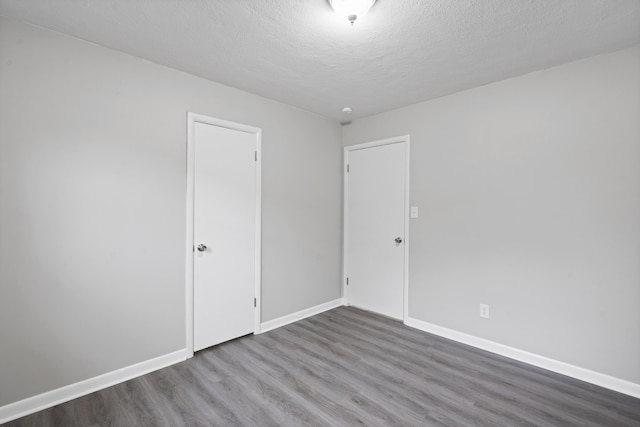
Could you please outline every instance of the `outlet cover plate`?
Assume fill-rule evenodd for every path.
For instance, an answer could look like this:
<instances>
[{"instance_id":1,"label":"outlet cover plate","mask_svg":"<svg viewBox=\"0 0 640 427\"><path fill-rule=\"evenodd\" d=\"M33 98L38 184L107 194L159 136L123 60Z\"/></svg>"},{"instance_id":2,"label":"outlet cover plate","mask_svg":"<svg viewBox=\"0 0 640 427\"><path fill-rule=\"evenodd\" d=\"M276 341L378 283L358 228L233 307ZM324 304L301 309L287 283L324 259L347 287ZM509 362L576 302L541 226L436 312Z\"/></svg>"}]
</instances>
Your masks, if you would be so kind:
<instances>
[{"instance_id":1,"label":"outlet cover plate","mask_svg":"<svg viewBox=\"0 0 640 427\"><path fill-rule=\"evenodd\" d=\"M489 305L485 304L480 304L479 309L479 314L481 318L484 318L489 319L490 317L490 312Z\"/></svg>"}]
</instances>

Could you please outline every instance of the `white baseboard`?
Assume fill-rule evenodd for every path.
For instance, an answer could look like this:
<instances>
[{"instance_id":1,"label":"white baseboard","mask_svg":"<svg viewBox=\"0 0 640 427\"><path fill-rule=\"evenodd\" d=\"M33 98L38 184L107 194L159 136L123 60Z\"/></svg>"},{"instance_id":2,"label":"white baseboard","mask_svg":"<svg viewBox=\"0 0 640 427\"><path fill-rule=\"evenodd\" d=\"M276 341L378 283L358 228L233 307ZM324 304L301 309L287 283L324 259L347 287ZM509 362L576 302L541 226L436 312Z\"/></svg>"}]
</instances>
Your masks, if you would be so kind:
<instances>
[{"instance_id":1,"label":"white baseboard","mask_svg":"<svg viewBox=\"0 0 640 427\"><path fill-rule=\"evenodd\" d=\"M340 298L335 300L312 307L275 319L265 322L261 324L260 332L263 333L295 322L300 320L332 309L344 305L344 298Z\"/></svg>"},{"instance_id":2,"label":"white baseboard","mask_svg":"<svg viewBox=\"0 0 640 427\"><path fill-rule=\"evenodd\" d=\"M68 401L111 386L180 362L186 360L186 348L174 352L116 370L31 397L0 407L0 425L7 422Z\"/></svg>"},{"instance_id":3,"label":"white baseboard","mask_svg":"<svg viewBox=\"0 0 640 427\"><path fill-rule=\"evenodd\" d=\"M571 377L599 386L635 397L640 399L640 384L634 383L607 375L538 355L474 336L412 318L408 318L404 323L408 326L484 350Z\"/></svg>"}]
</instances>

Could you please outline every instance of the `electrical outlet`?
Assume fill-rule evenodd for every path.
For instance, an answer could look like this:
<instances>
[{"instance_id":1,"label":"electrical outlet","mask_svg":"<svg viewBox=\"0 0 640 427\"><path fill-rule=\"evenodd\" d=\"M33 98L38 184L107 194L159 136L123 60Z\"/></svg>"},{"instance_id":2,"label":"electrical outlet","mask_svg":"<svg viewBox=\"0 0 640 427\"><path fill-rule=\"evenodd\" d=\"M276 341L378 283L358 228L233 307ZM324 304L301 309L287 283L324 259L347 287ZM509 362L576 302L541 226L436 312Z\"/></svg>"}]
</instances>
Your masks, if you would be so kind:
<instances>
[{"instance_id":1,"label":"electrical outlet","mask_svg":"<svg viewBox=\"0 0 640 427\"><path fill-rule=\"evenodd\" d=\"M479 309L479 314L481 318L486 318L487 320L490 316L490 312L489 305L485 304L480 304Z\"/></svg>"}]
</instances>

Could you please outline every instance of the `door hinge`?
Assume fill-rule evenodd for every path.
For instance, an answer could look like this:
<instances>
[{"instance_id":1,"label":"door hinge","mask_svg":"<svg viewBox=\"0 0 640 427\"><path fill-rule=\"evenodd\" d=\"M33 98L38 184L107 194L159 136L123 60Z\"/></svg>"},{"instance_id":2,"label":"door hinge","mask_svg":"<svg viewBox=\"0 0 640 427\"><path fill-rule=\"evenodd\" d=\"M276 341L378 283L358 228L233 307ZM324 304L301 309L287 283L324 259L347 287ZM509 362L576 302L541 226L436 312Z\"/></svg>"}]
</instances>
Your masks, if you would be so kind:
<instances>
[{"instance_id":1,"label":"door hinge","mask_svg":"<svg viewBox=\"0 0 640 427\"><path fill-rule=\"evenodd\" d=\"M255 151L254 153L255 157L254 155L254 159L257 163L257 151Z\"/></svg>"},{"instance_id":2,"label":"door hinge","mask_svg":"<svg viewBox=\"0 0 640 427\"><path fill-rule=\"evenodd\" d=\"M347 276L346 281L346 285L349 285L349 279Z\"/></svg>"},{"instance_id":3,"label":"door hinge","mask_svg":"<svg viewBox=\"0 0 640 427\"><path fill-rule=\"evenodd\" d=\"M257 306L257 298L254 298L254 308L258 307Z\"/></svg>"},{"instance_id":4,"label":"door hinge","mask_svg":"<svg viewBox=\"0 0 640 427\"><path fill-rule=\"evenodd\" d=\"M348 174L350 170L350 166L348 163L347 165L347 172Z\"/></svg>"}]
</instances>

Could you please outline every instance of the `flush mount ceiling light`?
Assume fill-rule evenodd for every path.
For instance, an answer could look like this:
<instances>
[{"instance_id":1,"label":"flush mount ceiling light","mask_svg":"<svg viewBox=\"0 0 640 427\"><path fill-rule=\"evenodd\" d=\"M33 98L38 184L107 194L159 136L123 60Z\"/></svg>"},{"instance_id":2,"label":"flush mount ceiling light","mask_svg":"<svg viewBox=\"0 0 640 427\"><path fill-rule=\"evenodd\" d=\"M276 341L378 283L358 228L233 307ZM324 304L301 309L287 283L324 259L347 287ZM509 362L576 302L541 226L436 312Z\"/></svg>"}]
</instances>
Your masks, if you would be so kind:
<instances>
[{"instance_id":1,"label":"flush mount ceiling light","mask_svg":"<svg viewBox=\"0 0 640 427\"><path fill-rule=\"evenodd\" d=\"M353 26L355 20L365 15L377 0L328 0L335 12L349 20Z\"/></svg>"}]
</instances>

